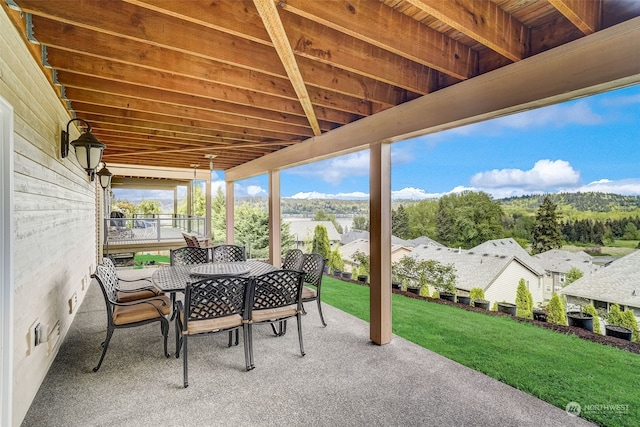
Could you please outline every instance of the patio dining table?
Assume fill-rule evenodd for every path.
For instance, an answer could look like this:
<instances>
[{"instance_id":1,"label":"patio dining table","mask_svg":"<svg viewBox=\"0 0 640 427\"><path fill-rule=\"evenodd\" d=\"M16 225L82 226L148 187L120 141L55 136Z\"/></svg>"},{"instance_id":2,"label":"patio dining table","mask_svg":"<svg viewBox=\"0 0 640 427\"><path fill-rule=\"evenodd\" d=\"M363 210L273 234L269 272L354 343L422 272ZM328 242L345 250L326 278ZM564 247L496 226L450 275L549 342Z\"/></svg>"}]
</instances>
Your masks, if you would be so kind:
<instances>
[{"instance_id":1,"label":"patio dining table","mask_svg":"<svg viewBox=\"0 0 640 427\"><path fill-rule=\"evenodd\" d=\"M254 277L272 271L278 270L280 268L262 261L252 260L240 262L216 263L189 265L184 265L166 266L159 268L153 273L151 278L154 285L162 291L170 293L174 296L176 292L184 292L187 284L207 276L230 275L248 277Z\"/></svg>"}]
</instances>

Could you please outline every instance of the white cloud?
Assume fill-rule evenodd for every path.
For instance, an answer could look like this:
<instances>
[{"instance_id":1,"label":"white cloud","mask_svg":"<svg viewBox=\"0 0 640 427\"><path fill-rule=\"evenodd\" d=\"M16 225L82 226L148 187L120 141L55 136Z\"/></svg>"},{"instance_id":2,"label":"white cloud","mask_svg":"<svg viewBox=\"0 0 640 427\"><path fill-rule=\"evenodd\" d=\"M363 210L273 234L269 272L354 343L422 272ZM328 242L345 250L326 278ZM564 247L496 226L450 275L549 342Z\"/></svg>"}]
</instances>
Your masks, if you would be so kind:
<instances>
[{"instance_id":1,"label":"white cloud","mask_svg":"<svg viewBox=\"0 0 640 427\"><path fill-rule=\"evenodd\" d=\"M525 171L518 169L496 169L489 171L477 173L470 180L472 185L482 188L508 188L521 189L529 191L543 191L552 189L561 186L574 186L578 184L580 180L580 173L574 170L572 166L566 161L562 160L553 160L544 159L536 162L532 169Z\"/></svg>"},{"instance_id":2,"label":"white cloud","mask_svg":"<svg viewBox=\"0 0 640 427\"><path fill-rule=\"evenodd\" d=\"M613 180L603 179L591 182L583 186L572 189L573 192L597 192L610 193L624 195L640 195L640 178L634 178L630 179L624 179L615 181Z\"/></svg>"}]
</instances>

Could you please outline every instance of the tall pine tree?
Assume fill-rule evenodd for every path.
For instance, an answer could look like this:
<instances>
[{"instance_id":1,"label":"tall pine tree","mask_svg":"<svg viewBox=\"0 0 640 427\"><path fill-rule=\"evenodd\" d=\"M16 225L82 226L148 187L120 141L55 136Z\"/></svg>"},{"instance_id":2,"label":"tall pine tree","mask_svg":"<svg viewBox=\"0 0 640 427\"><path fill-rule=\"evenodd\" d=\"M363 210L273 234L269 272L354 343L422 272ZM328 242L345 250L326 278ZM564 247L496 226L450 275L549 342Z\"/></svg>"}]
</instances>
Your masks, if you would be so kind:
<instances>
[{"instance_id":1,"label":"tall pine tree","mask_svg":"<svg viewBox=\"0 0 640 427\"><path fill-rule=\"evenodd\" d=\"M534 254L545 252L551 249L558 249L562 247L562 237L561 226L559 220L559 215L556 211L557 205L552 202L549 196L545 196L543 201L536 214L536 219L533 230L532 235L533 240L531 253Z\"/></svg>"},{"instance_id":2,"label":"tall pine tree","mask_svg":"<svg viewBox=\"0 0 640 427\"><path fill-rule=\"evenodd\" d=\"M409 218L402 204L398 206L397 210L392 210L392 233L393 235L402 239L409 239Z\"/></svg>"}]
</instances>

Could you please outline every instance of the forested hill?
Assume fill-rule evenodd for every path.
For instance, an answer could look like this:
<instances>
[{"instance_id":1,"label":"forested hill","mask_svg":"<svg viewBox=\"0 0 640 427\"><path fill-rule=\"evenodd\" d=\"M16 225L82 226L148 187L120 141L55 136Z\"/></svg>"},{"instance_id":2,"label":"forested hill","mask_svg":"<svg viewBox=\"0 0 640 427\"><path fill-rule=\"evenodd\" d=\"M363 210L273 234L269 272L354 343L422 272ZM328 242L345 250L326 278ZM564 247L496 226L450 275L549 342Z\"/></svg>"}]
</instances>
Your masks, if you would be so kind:
<instances>
[{"instance_id":1,"label":"forested hill","mask_svg":"<svg viewBox=\"0 0 640 427\"><path fill-rule=\"evenodd\" d=\"M627 196L615 194L589 192L587 193L566 193L539 195L535 195L509 198L499 200L503 206L517 208L530 211L537 210L545 196L548 196L552 202L560 207L572 208L577 211L608 212L616 211L621 212L629 212L640 208L640 196Z\"/></svg>"},{"instance_id":2,"label":"forested hill","mask_svg":"<svg viewBox=\"0 0 640 427\"><path fill-rule=\"evenodd\" d=\"M507 212L520 211L535 213L545 196L549 196L552 202L558 206L560 212L598 212L602 213L611 212L630 212L640 209L640 196L627 196L615 194L589 192L587 193L567 193L525 196L501 199L497 200ZM340 216L368 216L369 200L312 199L308 200L282 198L282 215L314 216L317 211L321 210L325 213ZM266 198L241 198L240 202L255 204L266 207ZM394 200L392 206L395 210L401 204L406 207L421 202L418 200ZM437 199L429 199L430 203L437 203Z\"/></svg>"}]
</instances>

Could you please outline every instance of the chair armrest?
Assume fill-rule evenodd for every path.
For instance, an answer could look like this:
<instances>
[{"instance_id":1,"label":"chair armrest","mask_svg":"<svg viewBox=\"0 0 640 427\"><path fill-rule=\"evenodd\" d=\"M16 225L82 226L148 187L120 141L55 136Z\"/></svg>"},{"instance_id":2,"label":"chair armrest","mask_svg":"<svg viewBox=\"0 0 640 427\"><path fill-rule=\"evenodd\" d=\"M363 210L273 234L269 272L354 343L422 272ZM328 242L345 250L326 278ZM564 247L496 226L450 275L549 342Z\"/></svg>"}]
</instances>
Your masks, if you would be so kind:
<instances>
[{"instance_id":1,"label":"chair armrest","mask_svg":"<svg viewBox=\"0 0 640 427\"><path fill-rule=\"evenodd\" d=\"M147 277L134 279L125 279L118 277L118 281L126 282L131 283L131 282L144 281L152 282L151 277L151 276Z\"/></svg>"},{"instance_id":2,"label":"chair armrest","mask_svg":"<svg viewBox=\"0 0 640 427\"><path fill-rule=\"evenodd\" d=\"M119 292L128 293L133 293L141 291L148 291L152 292L157 296L162 294L163 293L159 289L152 285L148 286L146 286L138 288L126 289L118 289Z\"/></svg>"}]
</instances>

